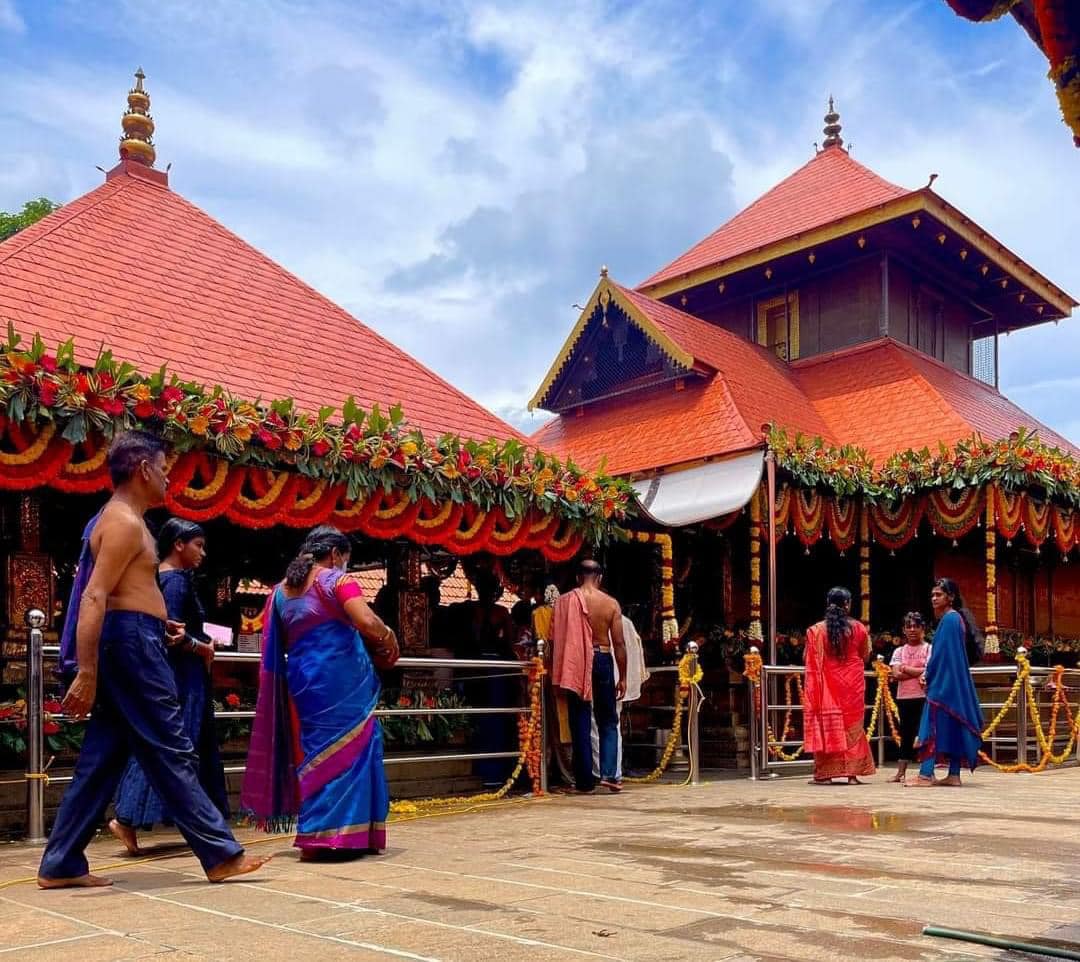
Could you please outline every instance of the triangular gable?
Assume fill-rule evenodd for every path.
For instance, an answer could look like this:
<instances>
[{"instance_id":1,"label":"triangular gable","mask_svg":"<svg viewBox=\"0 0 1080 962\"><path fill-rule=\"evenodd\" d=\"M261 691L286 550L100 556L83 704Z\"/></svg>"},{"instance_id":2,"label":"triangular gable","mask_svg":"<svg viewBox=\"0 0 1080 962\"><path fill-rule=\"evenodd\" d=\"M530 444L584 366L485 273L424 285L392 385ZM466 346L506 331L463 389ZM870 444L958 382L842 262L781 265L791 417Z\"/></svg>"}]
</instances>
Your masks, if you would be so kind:
<instances>
[{"instance_id":1,"label":"triangular gable","mask_svg":"<svg viewBox=\"0 0 1080 962\"><path fill-rule=\"evenodd\" d=\"M541 408L557 412L693 374L702 367L695 357L652 320L626 291L604 274L530 404L529 409Z\"/></svg>"}]
</instances>

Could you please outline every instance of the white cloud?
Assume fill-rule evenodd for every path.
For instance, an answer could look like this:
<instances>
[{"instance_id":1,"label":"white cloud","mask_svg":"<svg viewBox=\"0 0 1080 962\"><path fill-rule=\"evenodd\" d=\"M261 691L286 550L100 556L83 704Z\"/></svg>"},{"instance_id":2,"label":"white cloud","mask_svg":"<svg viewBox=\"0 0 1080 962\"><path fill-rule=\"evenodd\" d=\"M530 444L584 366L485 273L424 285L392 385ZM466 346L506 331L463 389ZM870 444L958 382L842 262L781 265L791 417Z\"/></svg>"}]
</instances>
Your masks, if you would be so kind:
<instances>
[{"instance_id":1,"label":"white cloud","mask_svg":"<svg viewBox=\"0 0 1080 962\"><path fill-rule=\"evenodd\" d=\"M32 29L6 59L0 91L0 209L42 194L65 200L101 182L93 164L111 165L130 72L141 58L154 102L159 158L174 162L171 184L234 230L486 404L517 420L593 285L601 262L626 284L640 281L811 157L828 94L835 94L855 157L897 183L920 187L934 170L940 193L1074 295L1080 293L1080 266L1069 240L1080 231L1080 211L1063 201L1077 165L1038 51L1014 24L961 24L941 2L882 5L863 0L688 5L674 0L523 0L515 3L417 0L362 5L340 0L266 0L224 3L59 0L47 34ZM1002 383L1041 420L1067 433L1076 406L1077 388L1041 389L1039 380L1071 378L1080 360L1076 321L1012 336L1001 344Z\"/></svg>"},{"instance_id":2,"label":"white cloud","mask_svg":"<svg viewBox=\"0 0 1080 962\"><path fill-rule=\"evenodd\" d=\"M20 35L26 33L26 24L17 9L14 0L0 0L0 32L5 31Z\"/></svg>"}]
</instances>

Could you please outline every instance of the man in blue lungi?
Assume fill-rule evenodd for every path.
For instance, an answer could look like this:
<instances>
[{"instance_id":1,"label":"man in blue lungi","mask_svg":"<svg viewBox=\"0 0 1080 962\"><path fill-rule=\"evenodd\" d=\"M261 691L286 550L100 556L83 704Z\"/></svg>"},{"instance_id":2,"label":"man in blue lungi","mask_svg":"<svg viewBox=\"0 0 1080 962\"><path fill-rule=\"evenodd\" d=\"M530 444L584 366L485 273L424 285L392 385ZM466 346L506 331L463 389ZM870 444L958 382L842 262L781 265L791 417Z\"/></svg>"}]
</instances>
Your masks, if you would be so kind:
<instances>
[{"instance_id":1,"label":"man in blue lungi","mask_svg":"<svg viewBox=\"0 0 1080 962\"><path fill-rule=\"evenodd\" d=\"M115 491L93 526L87 545L93 569L81 572L76 586L77 624L74 637L77 669L63 702L64 714L77 720L91 715L72 782L65 794L39 868L38 885L43 888L108 886L112 881L91 874L84 852L114 795L130 755L134 754L212 882L255 871L269 859L246 856L219 812L198 782L198 759L183 727L174 676L166 657L166 637L182 632L185 626L166 621L166 606L157 582L157 549L143 518L145 511L163 504L167 486L166 456L163 441L142 431L118 435L109 450L108 463Z\"/></svg>"}]
</instances>

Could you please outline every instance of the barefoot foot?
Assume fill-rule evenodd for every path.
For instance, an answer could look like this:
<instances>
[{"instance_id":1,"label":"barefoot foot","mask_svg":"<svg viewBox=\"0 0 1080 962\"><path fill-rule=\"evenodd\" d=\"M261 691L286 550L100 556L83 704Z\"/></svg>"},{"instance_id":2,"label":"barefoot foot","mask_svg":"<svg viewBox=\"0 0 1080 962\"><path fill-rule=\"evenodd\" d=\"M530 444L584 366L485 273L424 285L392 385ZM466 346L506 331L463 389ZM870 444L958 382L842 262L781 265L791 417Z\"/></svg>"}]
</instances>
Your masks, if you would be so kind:
<instances>
[{"instance_id":1,"label":"barefoot foot","mask_svg":"<svg viewBox=\"0 0 1080 962\"><path fill-rule=\"evenodd\" d=\"M909 780L905 782L905 786L908 787L925 788L934 787L936 783L933 779L926 778L920 775L913 781Z\"/></svg>"},{"instance_id":2,"label":"barefoot foot","mask_svg":"<svg viewBox=\"0 0 1080 962\"><path fill-rule=\"evenodd\" d=\"M952 775L945 778L936 780L934 784L940 787L963 787L959 776L952 776Z\"/></svg>"},{"instance_id":3,"label":"barefoot foot","mask_svg":"<svg viewBox=\"0 0 1080 962\"><path fill-rule=\"evenodd\" d=\"M44 889L107 887L113 884L113 880L89 874L72 878L61 879L45 878L38 875L37 882L39 888Z\"/></svg>"},{"instance_id":4,"label":"barefoot foot","mask_svg":"<svg viewBox=\"0 0 1080 962\"><path fill-rule=\"evenodd\" d=\"M256 871L270 861L273 855L269 855L257 857L249 856L242 853L213 868L206 873L209 881L215 883L223 882L230 878L249 874Z\"/></svg>"},{"instance_id":5,"label":"barefoot foot","mask_svg":"<svg viewBox=\"0 0 1080 962\"><path fill-rule=\"evenodd\" d=\"M128 855L133 856L139 856L143 854L143 850L139 847L136 830L133 827L124 825L114 818L108 822L108 829L113 836L123 844Z\"/></svg>"},{"instance_id":6,"label":"barefoot foot","mask_svg":"<svg viewBox=\"0 0 1080 962\"><path fill-rule=\"evenodd\" d=\"M905 780L905 775L901 772L897 772L888 782L895 783L903 783Z\"/></svg>"}]
</instances>

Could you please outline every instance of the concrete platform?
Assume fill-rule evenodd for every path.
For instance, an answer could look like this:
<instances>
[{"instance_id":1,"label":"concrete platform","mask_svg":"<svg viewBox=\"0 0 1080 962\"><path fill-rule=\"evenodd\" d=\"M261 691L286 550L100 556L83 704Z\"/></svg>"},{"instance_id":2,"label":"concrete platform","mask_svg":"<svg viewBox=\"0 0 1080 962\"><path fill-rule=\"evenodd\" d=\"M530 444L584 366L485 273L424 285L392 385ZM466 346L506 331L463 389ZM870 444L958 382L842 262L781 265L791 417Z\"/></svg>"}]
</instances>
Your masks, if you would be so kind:
<instances>
[{"instance_id":1,"label":"concrete platform","mask_svg":"<svg viewBox=\"0 0 1080 962\"><path fill-rule=\"evenodd\" d=\"M195 861L185 851L141 864L121 859L111 839L92 845L91 863L117 882L110 890L45 892L21 882L0 888L0 956L35 962L159 959L163 962L371 959L510 960L856 960L863 962L1004 958L992 950L924 938L919 932L927 923L1025 938L1067 933L1080 918L1080 769L1034 776L1006 776L981 770L961 789L905 790L879 776L866 786L811 787L802 779L716 781L700 788L630 787L622 796L562 797L507 805L471 814L403 821L392 826L388 854L344 864L300 864L287 839L257 844L281 854L257 877L220 886L206 884ZM0 885L33 875L39 853L31 847L0 847Z\"/></svg>"}]
</instances>

